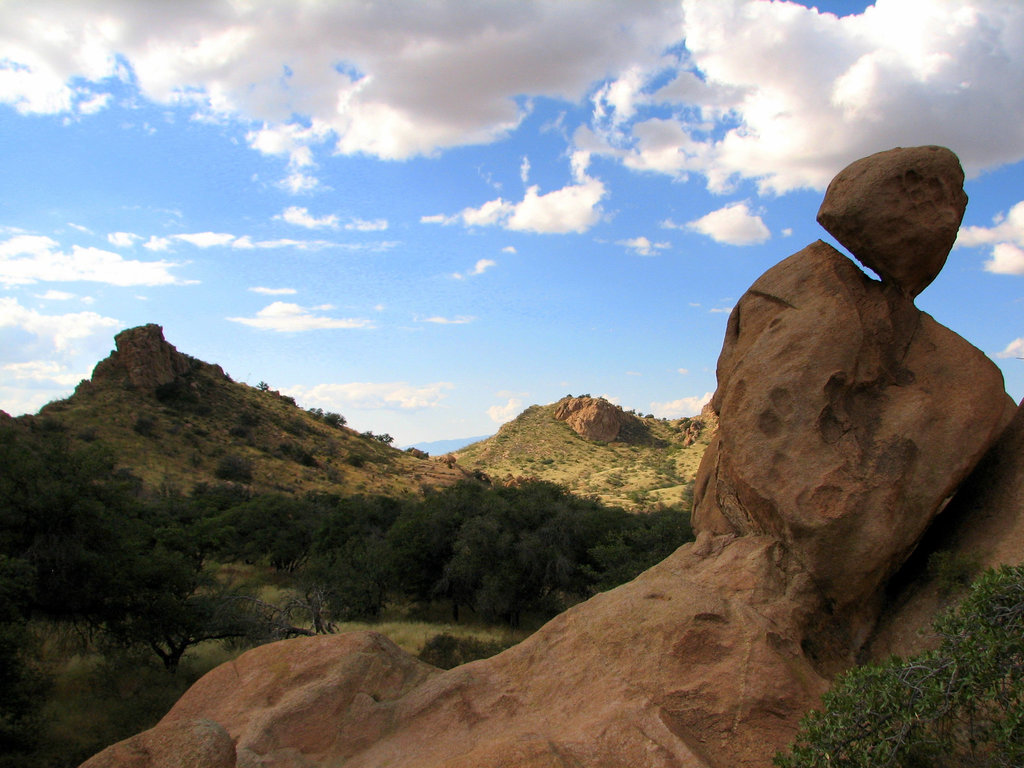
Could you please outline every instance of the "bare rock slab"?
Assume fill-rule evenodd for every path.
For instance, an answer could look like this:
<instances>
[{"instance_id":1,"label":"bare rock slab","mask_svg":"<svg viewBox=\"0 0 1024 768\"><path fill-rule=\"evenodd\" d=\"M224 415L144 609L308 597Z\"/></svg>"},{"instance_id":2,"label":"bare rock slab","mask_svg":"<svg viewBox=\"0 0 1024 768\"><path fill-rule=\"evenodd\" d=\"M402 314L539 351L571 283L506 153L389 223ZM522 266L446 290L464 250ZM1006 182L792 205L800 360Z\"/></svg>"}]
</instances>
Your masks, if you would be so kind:
<instances>
[{"instance_id":1,"label":"bare rock slab","mask_svg":"<svg viewBox=\"0 0 1024 768\"><path fill-rule=\"evenodd\" d=\"M955 154L944 147L925 146L909 148L897 148L859 159L840 172L829 185L817 216L817 221L860 261L906 295L917 296L939 274L954 243L967 203L967 196L963 190L964 173Z\"/></svg>"}]
</instances>

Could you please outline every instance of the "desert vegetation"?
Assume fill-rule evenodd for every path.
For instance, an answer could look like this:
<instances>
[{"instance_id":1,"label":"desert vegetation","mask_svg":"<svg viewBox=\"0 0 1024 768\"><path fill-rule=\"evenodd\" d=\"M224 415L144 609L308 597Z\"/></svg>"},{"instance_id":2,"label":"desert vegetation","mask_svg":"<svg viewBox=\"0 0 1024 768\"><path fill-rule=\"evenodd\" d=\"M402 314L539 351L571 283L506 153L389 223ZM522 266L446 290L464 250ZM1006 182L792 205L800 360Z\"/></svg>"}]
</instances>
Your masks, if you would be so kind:
<instances>
[{"instance_id":1,"label":"desert vegetation","mask_svg":"<svg viewBox=\"0 0 1024 768\"><path fill-rule=\"evenodd\" d=\"M642 516L573 495L553 483L533 481L510 487L467 481L421 495L398 496L255 492L245 482L246 464L224 461L220 481L199 483L186 493L170 488L150 493L133 473L118 468L114 453L100 440L74 441L56 419L38 419L0 425L0 640L0 765L73 765L109 743L151 725L198 674L245 648L280 638L347 630L356 622L407 623L426 617L409 649L445 667L500 650L566 606L631 578L691 538L688 510L666 507Z\"/></svg>"}]
</instances>

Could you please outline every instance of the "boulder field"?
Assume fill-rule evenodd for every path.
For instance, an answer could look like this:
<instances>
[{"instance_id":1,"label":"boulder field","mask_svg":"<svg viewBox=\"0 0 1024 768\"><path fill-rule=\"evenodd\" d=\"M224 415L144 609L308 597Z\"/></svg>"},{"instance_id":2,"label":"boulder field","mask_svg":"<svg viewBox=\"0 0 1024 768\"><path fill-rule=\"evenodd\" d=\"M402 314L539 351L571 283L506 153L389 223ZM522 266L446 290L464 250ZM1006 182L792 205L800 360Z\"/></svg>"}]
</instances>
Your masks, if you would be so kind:
<instances>
[{"instance_id":1,"label":"boulder field","mask_svg":"<svg viewBox=\"0 0 1024 768\"><path fill-rule=\"evenodd\" d=\"M980 351L915 307L912 300L941 270L964 212L963 174L954 153L936 146L894 149L853 163L831 183L818 220L882 280L867 277L850 259L820 240L767 271L739 300L729 320L712 407L720 425L698 473L693 522L698 538L631 582L594 597L555 618L525 641L495 657L443 671L427 666L374 632L287 640L253 649L198 680L156 727L93 756L82 768L210 767L479 768L548 767L761 768L792 739L802 713L815 706L836 672L863 658L918 649L929 640L911 631L934 607L934 595L913 578L912 561L930 546L979 553L984 564L1024 561L1024 417L1004 391L1001 373Z\"/></svg>"}]
</instances>

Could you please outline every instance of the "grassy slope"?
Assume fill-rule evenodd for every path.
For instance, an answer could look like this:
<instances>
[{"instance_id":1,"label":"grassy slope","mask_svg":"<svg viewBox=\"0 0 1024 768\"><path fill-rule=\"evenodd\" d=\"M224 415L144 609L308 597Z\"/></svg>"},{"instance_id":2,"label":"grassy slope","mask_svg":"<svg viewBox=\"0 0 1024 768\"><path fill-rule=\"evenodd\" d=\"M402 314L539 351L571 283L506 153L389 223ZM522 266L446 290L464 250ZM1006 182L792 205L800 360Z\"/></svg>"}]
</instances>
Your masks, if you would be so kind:
<instances>
[{"instance_id":1,"label":"grassy slope","mask_svg":"<svg viewBox=\"0 0 1024 768\"><path fill-rule=\"evenodd\" d=\"M71 398L46 405L38 417L22 417L58 421L66 426L72 441L99 441L113 449L120 465L142 480L148 490L176 489L187 493L198 482L223 482L216 474L226 456L251 466L252 479L244 482L255 491L361 493L400 495L453 482L464 475L434 460L417 458L347 428L329 425L276 394L231 381L215 367L202 364L193 370L175 395L160 398L150 392L130 389L110 382L86 383Z\"/></svg>"},{"instance_id":2,"label":"grassy slope","mask_svg":"<svg viewBox=\"0 0 1024 768\"><path fill-rule=\"evenodd\" d=\"M483 471L497 481L512 477L533 477L562 484L577 494L593 496L608 504L620 505L628 509L646 509L659 504L672 505L687 503L688 490L711 435L711 429L705 429L691 446L685 448L682 443L691 419L670 420L640 419L641 425L611 443L595 443L580 437L569 425L554 418L557 403L543 406L533 405L512 421L502 426L497 435L456 452L458 464L465 469Z\"/></svg>"}]
</instances>

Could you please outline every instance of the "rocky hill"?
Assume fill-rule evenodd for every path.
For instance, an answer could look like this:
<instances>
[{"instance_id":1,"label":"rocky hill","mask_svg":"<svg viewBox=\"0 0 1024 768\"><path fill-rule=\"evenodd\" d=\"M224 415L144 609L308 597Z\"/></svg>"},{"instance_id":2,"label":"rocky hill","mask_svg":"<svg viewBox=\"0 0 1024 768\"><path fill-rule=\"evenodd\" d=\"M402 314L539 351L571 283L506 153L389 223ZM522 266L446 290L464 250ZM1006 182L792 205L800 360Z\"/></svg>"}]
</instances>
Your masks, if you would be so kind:
<instances>
[{"instance_id":1,"label":"rocky hill","mask_svg":"<svg viewBox=\"0 0 1024 768\"><path fill-rule=\"evenodd\" d=\"M689 505L697 467L718 421L710 409L699 417L667 420L639 416L601 398L568 396L551 405L532 405L490 438L457 451L454 456L462 469L483 472L496 481L508 482L524 476L559 483L575 493L596 497L605 503L640 510L659 505Z\"/></svg>"},{"instance_id":2,"label":"rocky hill","mask_svg":"<svg viewBox=\"0 0 1024 768\"><path fill-rule=\"evenodd\" d=\"M101 442L113 451L121 468L140 480L147 491L189 491L198 483L234 482L249 486L253 491L405 494L448 484L468 476L457 467L395 449L378 438L348 429L338 415L304 411L287 397L265 387L255 388L231 380L218 365L205 363L180 352L164 339L161 327L152 324L122 331L115 339L116 349L96 366L90 380L83 381L70 398L48 404L35 416L20 417L14 421L36 422L65 430L71 442Z\"/></svg>"},{"instance_id":3,"label":"rocky hill","mask_svg":"<svg viewBox=\"0 0 1024 768\"><path fill-rule=\"evenodd\" d=\"M886 151L850 165L830 186L819 219L856 257L883 277L875 282L839 252L819 240L767 271L740 299L728 322L713 405L721 423L698 471L694 519L698 537L631 582L569 609L523 642L499 655L444 672L423 664L373 632L285 641L254 649L202 678L155 728L112 747L89 761L86 766L324 766L412 768L539 768L547 766L686 768L767 768L839 670L896 646L913 651L932 641L912 632L934 597L931 579L913 564L938 552L976 555L979 565L1024 561L1021 546L1024 417L1005 393L999 371L981 352L916 308L912 300L941 269L964 212L963 173L953 152L936 146Z\"/></svg>"}]
</instances>

